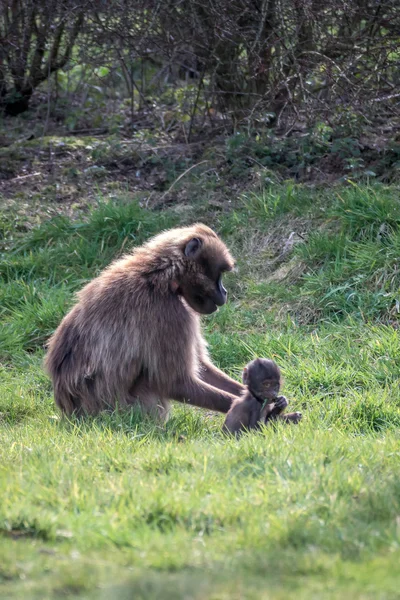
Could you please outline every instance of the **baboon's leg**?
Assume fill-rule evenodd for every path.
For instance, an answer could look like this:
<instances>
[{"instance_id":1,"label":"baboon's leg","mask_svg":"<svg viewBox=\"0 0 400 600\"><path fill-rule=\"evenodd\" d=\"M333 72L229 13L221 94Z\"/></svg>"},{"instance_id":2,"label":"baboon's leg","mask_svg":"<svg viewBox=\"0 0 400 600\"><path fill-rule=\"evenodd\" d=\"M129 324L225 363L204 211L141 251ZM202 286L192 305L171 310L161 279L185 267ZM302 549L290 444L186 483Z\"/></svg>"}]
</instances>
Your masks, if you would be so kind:
<instances>
[{"instance_id":1,"label":"baboon's leg","mask_svg":"<svg viewBox=\"0 0 400 600\"><path fill-rule=\"evenodd\" d=\"M249 429L255 426L260 413L259 409L254 412L254 404L240 400L235 402L228 412L223 425L223 432L228 433L237 434L244 429Z\"/></svg>"},{"instance_id":2,"label":"baboon's leg","mask_svg":"<svg viewBox=\"0 0 400 600\"><path fill-rule=\"evenodd\" d=\"M138 405L142 409L144 413L151 415L165 421L168 419L170 403L167 399L160 396L160 394L154 391L148 381L143 378L139 378L137 382L133 385L129 391L129 395L126 402L131 405Z\"/></svg>"},{"instance_id":3,"label":"baboon's leg","mask_svg":"<svg viewBox=\"0 0 400 600\"><path fill-rule=\"evenodd\" d=\"M174 388L171 395L175 400L188 403L199 407L226 413L228 412L233 402L238 397L234 395L217 388L201 380L193 379L179 384Z\"/></svg>"},{"instance_id":4,"label":"baboon's leg","mask_svg":"<svg viewBox=\"0 0 400 600\"><path fill-rule=\"evenodd\" d=\"M286 413L282 415L281 415L277 418L287 423L289 423L298 424L302 418L302 413L298 412L294 412L292 413Z\"/></svg>"},{"instance_id":5,"label":"baboon's leg","mask_svg":"<svg viewBox=\"0 0 400 600\"><path fill-rule=\"evenodd\" d=\"M222 430L224 433L239 434L240 430L249 428L249 415L241 411L239 415L235 414L236 412L234 406L228 413L224 422Z\"/></svg>"},{"instance_id":6,"label":"baboon's leg","mask_svg":"<svg viewBox=\"0 0 400 600\"><path fill-rule=\"evenodd\" d=\"M202 368L201 373L201 379L210 385L216 388L230 393L236 396L240 396L245 389L245 386L231 378L224 373L209 361L203 361L201 365Z\"/></svg>"}]
</instances>

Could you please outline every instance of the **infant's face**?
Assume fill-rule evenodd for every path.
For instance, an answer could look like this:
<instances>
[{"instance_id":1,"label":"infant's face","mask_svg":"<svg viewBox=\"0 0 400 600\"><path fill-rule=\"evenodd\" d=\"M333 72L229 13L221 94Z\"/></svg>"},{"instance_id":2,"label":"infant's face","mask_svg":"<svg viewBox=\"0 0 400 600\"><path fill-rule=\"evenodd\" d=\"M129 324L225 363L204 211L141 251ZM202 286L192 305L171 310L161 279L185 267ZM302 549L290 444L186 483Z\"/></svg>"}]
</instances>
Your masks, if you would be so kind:
<instances>
[{"instance_id":1,"label":"infant's face","mask_svg":"<svg viewBox=\"0 0 400 600\"><path fill-rule=\"evenodd\" d=\"M280 371L276 363L269 359L257 358L251 362L244 368L242 377L244 385L247 385L251 393L257 397L272 402L276 399L279 394L281 381Z\"/></svg>"},{"instance_id":2,"label":"infant's face","mask_svg":"<svg viewBox=\"0 0 400 600\"><path fill-rule=\"evenodd\" d=\"M267 400L274 401L279 394L280 388L280 384L279 380L275 379L266 379L260 382L252 381L250 376L250 380L248 383L249 390L256 396Z\"/></svg>"},{"instance_id":3,"label":"infant's face","mask_svg":"<svg viewBox=\"0 0 400 600\"><path fill-rule=\"evenodd\" d=\"M265 380L262 384L262 395L265 399L274 400L275 400L279 393L280 388L280 384L279 380L275 379L270 379L272 380Z\"/></svg>"}]
</instances>

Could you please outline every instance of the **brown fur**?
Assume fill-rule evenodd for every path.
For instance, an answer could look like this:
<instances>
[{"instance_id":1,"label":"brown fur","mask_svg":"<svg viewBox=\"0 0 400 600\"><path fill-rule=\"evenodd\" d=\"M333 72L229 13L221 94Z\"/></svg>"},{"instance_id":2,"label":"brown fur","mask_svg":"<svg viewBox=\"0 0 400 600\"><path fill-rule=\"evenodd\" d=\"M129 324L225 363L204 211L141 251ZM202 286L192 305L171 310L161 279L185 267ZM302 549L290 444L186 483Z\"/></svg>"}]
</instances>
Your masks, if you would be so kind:
<instances>
[{"instance_id":1,"label":"brown fur","mask_svg":"<svg viewBox=\"0 0 400 600\"><path fill-rule=\"evenodd\" d=\"M233 267L233 260L224 244L211 229L200 223L189 227L172 229L157 236L128 255L113 263L79 292L77 303L65 317L51 338L45 364L53 382L56 403L67 415L83 413L96 414L101 410L138 404L145 410L163 415L168 412L170 398L226 413L233 401L243 391L243 386L225 375L210 362L201 332L198 312L209 313L226 301L226 291L217 283L218 275Z\"/></svg>"},{"instance_id":2,"label":"brown fur","mask_svg":"<svg viewBox=\"0 0 400 600\"><path fill-rule=\"evenodd\" d=\"M288 403L287 398L278 395L281 387L281 374L278 366L273 360L258 358L248 364L243 371L243 383L247 385L247 389L243 393L241 397L235 400L226 417L223 428L224 432L237 434L244 429L257 428L261 425L279 418L286 422L298 423L301 418L301 413L292 413L282 414Z\"/></svg>"}]
</instances>

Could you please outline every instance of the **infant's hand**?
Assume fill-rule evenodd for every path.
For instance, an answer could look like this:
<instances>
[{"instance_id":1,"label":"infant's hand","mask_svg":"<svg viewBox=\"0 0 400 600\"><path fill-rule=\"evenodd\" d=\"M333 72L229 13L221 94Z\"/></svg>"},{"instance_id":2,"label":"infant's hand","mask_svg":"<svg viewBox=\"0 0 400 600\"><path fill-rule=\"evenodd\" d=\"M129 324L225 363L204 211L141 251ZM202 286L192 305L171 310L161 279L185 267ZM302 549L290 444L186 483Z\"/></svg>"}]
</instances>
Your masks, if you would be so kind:
<instances>
[{"instance_id":1,"label":"infant's hand","mask_svg":"<svg viewBox=\"0 0 400 600\"><path fill-rule=\"evenodd\" d=\"M282 411L289 405L288 401L285 396L278 396L274 404L274 408L279 410Z\"/></svg>"}]
</instances>

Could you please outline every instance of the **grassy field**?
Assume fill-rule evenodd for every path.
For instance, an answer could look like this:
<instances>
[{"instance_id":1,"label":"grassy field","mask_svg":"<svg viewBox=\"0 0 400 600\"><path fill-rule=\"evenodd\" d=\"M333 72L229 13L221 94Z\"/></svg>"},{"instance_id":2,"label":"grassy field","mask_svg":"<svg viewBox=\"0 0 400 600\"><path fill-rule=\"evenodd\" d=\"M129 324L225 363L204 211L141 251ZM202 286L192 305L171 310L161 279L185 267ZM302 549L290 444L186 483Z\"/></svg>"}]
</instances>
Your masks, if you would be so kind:
<instances>
[{"instance_id":1,"label":"grassy field","mask_svg":"<svg viewBox=\"0 0 400 600\"><path fill-rule=\"evenodd\" d=\"M60 217L37 223L34 209L25 215L15 207L0 214L0 453L0 593L2 598L126 598L260 599L399 598L400 526L400 389L400 342L398 332L400 304L400 205L398 188L379 186L314 190L288 185L242 196L230 209L214 209L197 200L183 212L178 206L151 212L122 197L100 203L76 219ZM200 219L217 229L237 257L238 271L228 276L229 304L203 323L214 361L236 378L244 364L256 355L272 357L281 365L291 409L303 411L304 421L297 427L278 427L228 440L220 434L223 417L176 405L164 429L132 413L109 415L83 421L61 419L55 408L49 382L41 367L44 343L73 301L73 293L118 255L164 227Z\"/></svg>"}]
</instances>

